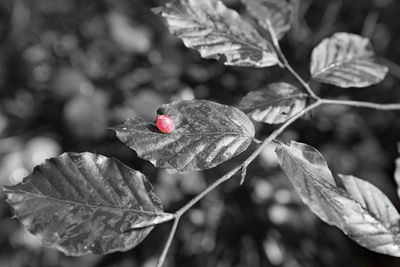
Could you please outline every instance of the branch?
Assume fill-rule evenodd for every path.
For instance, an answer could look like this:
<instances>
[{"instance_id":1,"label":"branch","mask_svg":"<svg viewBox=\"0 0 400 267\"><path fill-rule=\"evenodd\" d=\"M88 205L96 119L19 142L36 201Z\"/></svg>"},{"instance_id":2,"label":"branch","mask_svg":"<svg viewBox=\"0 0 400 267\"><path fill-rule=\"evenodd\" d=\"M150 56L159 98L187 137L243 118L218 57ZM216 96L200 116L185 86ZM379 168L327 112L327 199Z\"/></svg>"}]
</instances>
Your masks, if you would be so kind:
<instances>
[{"instance_id":1,"label":"branch","mask_svg":"<svg viewBox=\"0 0 400 267\"><path fill-rule=\"evenodd\" d=\"M262 144L262 141L259 140L255 138L254 137L252 141L257 144Z\"/></svg>"},{"instance_id":2,"label":"branch","mask_svg":"<svg viewBox=\"0 0 400 267\"><path fill-rule=\"evenodd\" d=\"M322 104L321 100L317 100L317 101L307 107L290 118L281 126L277 129L261 143L261 144L245 161L221 177L209 186L202 192L195 197L186 204L175 213L176 217L175 218L174 226L171 231L168 239L158 263L156 267L161 267L164 261L165 261L165 257L169 249L174 233L175 233L177 224L181 216L202 199L210 192L223 183L228 180L241 170L245 168L262 152L265 147L275 139L289 126L299 118Z\"/></svg>"},{"instance_id":3,"label":"branch","mask_svg":"<svg viewBox=\"0 0 400 267\"><path fill-rule=\"evenodd\" d=\"M357 107L369 108L374 109L386 111L395 110L400 110L400 103L392 104L383 104L368 102L357 101L347 100L343 100L325 99L321 99L321 103L323 104L338 105L348 106Z\"/></svg>"},{"instance_id":4,"label":"branch","mask_svg":"<svg viewBox=\"0 0 400 267\"><path fill-rule=\"evenodd\" d=\"M180 217L176 216L172 227L168 238L161 255L156 266L157 267L161 267L163 264L166 258L169 248L170 247L174 236L176 232Z\"/></svg>"},{"instance_id":5,"label":"branch","mask_svg":"<svg viewBox=\"0 0 400 267\"><path fill-rule=\"evenodd\" d=\"M308 83L304 81L292 67L286 58L280 47L279 42L269 20L267 20L269 34L270 34L272 41L273 44L275 49L282 61L283 65L296 79L304 88L309 95L314 99L318 100L319 98L312 90Z\"/></svg>"},{"instance_id":6,"label":"branch","mask_svg":"<svg viewBox=\"0 0 400 267\"><path fill-rule=\"evenodd\" d=\"M398 64L383 57L380 57L379 60L385 65L389 67L389 71L392 75L398 79L400 79L400 66Z\"/></svg>"}]
</instances>

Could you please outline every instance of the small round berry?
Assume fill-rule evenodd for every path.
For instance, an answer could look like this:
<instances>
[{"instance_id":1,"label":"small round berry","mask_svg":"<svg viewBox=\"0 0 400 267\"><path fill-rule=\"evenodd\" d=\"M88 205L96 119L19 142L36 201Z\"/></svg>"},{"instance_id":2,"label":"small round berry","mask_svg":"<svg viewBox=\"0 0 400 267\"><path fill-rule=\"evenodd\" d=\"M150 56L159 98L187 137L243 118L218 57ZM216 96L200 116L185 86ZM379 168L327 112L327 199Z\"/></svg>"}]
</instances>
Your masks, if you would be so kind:
<instances>
[{"instance_id":1,"label":"small round berry","mask_svg":"<svg viewBox=\"0 0 400 267\"><path fill-rule=\"evenodd\" d=\"M163 133L169 133L173 131L175 127L175 124L172 118L166 115L158 115L156 122L156 125L159 130Z\"/></svg>"}]
</instances>

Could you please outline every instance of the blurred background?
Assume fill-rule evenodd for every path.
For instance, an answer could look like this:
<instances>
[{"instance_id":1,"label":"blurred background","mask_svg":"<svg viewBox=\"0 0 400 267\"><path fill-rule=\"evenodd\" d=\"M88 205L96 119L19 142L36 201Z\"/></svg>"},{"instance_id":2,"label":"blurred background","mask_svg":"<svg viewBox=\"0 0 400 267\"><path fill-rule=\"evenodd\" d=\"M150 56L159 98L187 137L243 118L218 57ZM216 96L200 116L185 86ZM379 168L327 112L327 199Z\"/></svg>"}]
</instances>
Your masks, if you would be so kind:
<instances>
[{"instance_id":1,"label":"blurred background","mask_svg":"<svg viewBox=\"0 0 400 267\"><path fill-rule=\"evenodd\" d=\"M234 106L247 92L276 81L296 82L279 67L264 69L228 67L217 61L201 59L197 52L185 48L180 40L169 34L161 20L149 10L166 2L153 0L85 0L0 0L0 185L16 184L46 158L56 156L65 151L88 151L118 158L124 163L146 174L154 185L167 211L173 212L252 152L255 146L236 158L208 171L176 174L154 168L149 162L139 159L134 152L123 145L108 128L134 116L154 120L157 106L179 99L203 98ZM373 267L400 266L400 260L371 252L355 244L338 230L323 223L304 206L279 167L271 144L248 169L245 184L239 187L239 177L235 177L212 192L182 219L165 266L222 267L239 267L278 266L291 267L354 266ZM352 32L371 38L375 50L389 66L391 72L382 84L362 89L343 89L312 83L314 90L326 97L382 102L400 102L400 55L400 0L292 0L295 6L292 29L282 41L283 50L294 67L305 79L309 79L309 60L312 49L324 38L338 31ZM354 174L373 183L388 195L396 207L400 207L393 175L400 130L400 113L338 107L321 107L309 118L296 122L279 138L305 142L319 149L325 157L334 173ZM172 225L158 225L142 244L128 252L99 256L67 257L55 250L42 247L36 238L25 231L4 201L4 194L0 189L0 267L41 267L64 266L87 267L154 267ZM265 137L277 127L255 123L259 140ZM244 9L237 0L224 2L246 16Z\"/></svg>"}]
</instances>

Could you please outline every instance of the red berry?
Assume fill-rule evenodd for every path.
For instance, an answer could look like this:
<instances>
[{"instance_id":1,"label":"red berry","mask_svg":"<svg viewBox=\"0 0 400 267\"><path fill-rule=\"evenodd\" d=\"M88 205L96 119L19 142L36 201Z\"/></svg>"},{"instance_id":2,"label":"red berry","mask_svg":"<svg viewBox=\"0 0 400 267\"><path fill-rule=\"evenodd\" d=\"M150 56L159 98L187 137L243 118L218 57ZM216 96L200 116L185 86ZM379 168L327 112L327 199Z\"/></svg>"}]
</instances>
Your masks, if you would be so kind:
<instances>
[{"instance_id":1,"label":"red berry","mask_svg":"<svg viewBox=\"0 0 400 267\"><path fill-rule=\"evenodd\" d=\"M169 133L173 131L175 127L175 124L172 118L166 115L158 115L156 122L157 127L161 132L165 133Z\"/></svg>"}]
</instances>

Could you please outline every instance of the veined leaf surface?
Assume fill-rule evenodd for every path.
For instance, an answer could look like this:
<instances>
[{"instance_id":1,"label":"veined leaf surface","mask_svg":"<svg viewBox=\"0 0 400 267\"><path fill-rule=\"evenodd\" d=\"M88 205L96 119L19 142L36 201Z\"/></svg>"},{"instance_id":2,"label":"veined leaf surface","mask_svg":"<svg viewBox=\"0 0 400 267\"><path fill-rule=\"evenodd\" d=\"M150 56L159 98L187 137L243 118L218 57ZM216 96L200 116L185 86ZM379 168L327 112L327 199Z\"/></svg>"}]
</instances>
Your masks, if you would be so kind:
<instances>
[{"instance_id":1,"label":"veined leaf surface","mask_svg":"<svg viewBox=\"0 0 400 267\"><path fill-rule=\"evenodd\" d=\"M303 93L297 88L290 84L281 82L282 83L277 83L271 84L261 90L251 91L243 98L239 104L239 108L252 117L256 121L272 124L282 123L300 111L305 108L307 95Z\"/></svg>"},{"instance_id":2,"label":"veined leaf surface","mask_svg":"<svg viewBox=\"0 0 400 267\"><path fill-rule=\"evenodd\" d=\"M150 161L154 166L162 168L173 169L180 171L197 170L202 170L211 168L243 152L251 143L255 132L253 124L245 114L239 109L232 107L205 100L183 100L164 105L159 108L157 113L161 115L168 115L175 121L175 128L171 133L165 134L161 133L152 123L140 118L129 119L124 124L114 128L119 139L137 152L138 156Z\"/></svg>"},{"instance_id":3,"label":"veined leaf surface","mask_svg":"<svg viewBox=\"0 0 400 267\"><path fill-rule=\"evenodd\" d=\"M257 30L249 23L241 18L239 14L235 11L226 7L221 0L178 0L161 7L154 9L155 13L159 14L166 19L166 22L171 32L181 38L186 46L198 50L203 58L213 58L218 59L221 55L225 56L225 65L261 67L266 67L276 65L279 61L277 56L271 43L261 36Z\"/></svg>"},{"instance_id":4,"label":"veined leaf surface","mask_svg":"<svg viewBox=\"0 0 400 267\"><path fill-rule=\"evenodd\" d=\"M90 153L65 153L58 157L50 159L35 168L32 174L26 177L21 183L14 186L3 187L7 197L8 204L13 207L16 216L28 230L38 237L44 245L57 248L68 255L77 256L89 253L102 254L129 250L141 242L154 227L144 227L142 226L154 225L171 218L171 214L163 213L161 202L153 192L153 187L142 173L131 169L117 160Z\"/></svg>"},{"instance_id":5,"label":"veined leaf surface","mask_svg":"<svg viewBox=\"0 0 400 267\"><path fill-rule=\"evenodd\" d=\"M240 0L246 7L249 12L258 22L263 28L267 30L269 29L269 25L267 21L269 20L270 24L278 39L281 39L284 35L290 28L291 24L291 20L293 9L293 5L289 2L285 0Z\"/></svg>"},{"instance_id":6,"label":"veined leaf surface","mask_svg":"<svg viewBox=\"0 0 400 267\"><path fill-rule=\"evenodd\" d=\"M327 223L337 227L359 244L373 251L384 254L400 257L400 234L399 223L400 215L393 205L381 191L371 184L353 176L340 175L344 188L337 185L329 169L325 160L319 152L313 147L303 144L291 141L288 145L280 144L276 151L282 168L303 200L315 214Z\"/></svg>"},{"instance_id":7,"label":"veined leaf surface","mask_svg":"<svg viewBox=\"0 0 400 267\"><path fill-rule=\"evenodd\" d=\"M343 88L354 87L366 87L378 83L384 79L388 71L387 67L376 62L375 55L369 40L358 35L349 33L335 33L332 37L324 39L312 52L311 67L311 74L313 79L321 82L335 85Z\"/></svg>"}]
</instances>

